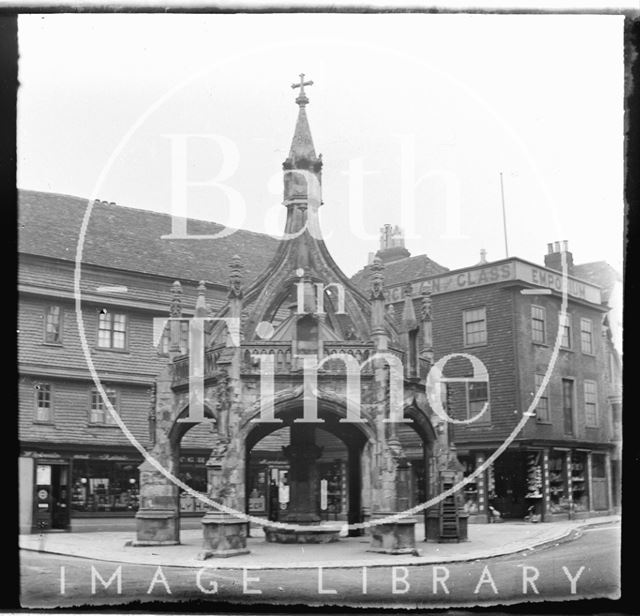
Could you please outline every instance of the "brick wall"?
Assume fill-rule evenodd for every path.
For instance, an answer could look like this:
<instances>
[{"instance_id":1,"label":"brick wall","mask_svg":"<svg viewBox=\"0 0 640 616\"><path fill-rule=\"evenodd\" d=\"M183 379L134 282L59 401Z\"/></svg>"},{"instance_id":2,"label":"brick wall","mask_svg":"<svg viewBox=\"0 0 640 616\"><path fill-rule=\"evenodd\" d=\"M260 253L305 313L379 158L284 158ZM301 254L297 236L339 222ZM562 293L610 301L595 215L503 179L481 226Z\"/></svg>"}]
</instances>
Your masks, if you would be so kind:
<instances>
[{"instance_id":1,"label":"brick wall","mask_svg":"<svg viewBox=\"0 0 640 616\"><path fill-rule=\"evenodd\" d=\"M466 426L454 426L454 438L456 443L475 441L494 441L505 437L511 432L520 416L513 411L518 408L517 373L517 363L514 350L514 313L513 290L503 286L486 286L477 288L432 296L432 307L434 354L435 360L452 353L467 353L475 356L483 362L489 374L490 426L485 423ZM487 330L487 345L465 347L463 337L463 310L486 306ZM445 371L443 376L460 376L470 370L468 360L459 360L451 363ZM454 401L453 417L459 418L462 414L461 401Z\"/></svg>"},{"instance_id":2,"label":"brick wall","mask_svg":"<svg viewBox=\"0 0 640 616\"><path fill-rule=\"evenodd\" d=\"M532 401L535 390L535 373L544 375L549 364L558 327L559 298L551 296L523 296L518 285L492 285L485 287L433 295L433 334L435 360L452 353L467 353L478 357L488 369L489 379L490 422L479 421L468 426L454 426L455 443L485 442L502 440L510 434ZM572 327L572 350L560 350L547 391L550 411L550 422L542 423L534 418L529 420L517 438L602 443L611 442L611 423L605 378L607 367L606 349L601 330L602 313L599 309L575 302L569 302ZM487 345L465 347L463 337L463 310L486 307L487 329ZM575 378L573 435L565 435L562 407L562 378ZM596 381L598 404L598 425L592 428L585 425L584 380ZM531 336L531 303L544 307L546 312L546 344L533 344ZM453 385L449 401L453 418L460 419L466 417L466 397L460 386ZM582 353L580 341L580 318L589 318L592 323L593 354ZM448 363L443 376L470 376L471 370L468 360L459 359Z\"/></svg>"},{"instance_id":3,"label":"brick wall","mask_svg":"<svg viewBox=\"0 0 640 616\"><path fill-rule=\"evenodd\" d=\"M549 401L550 423L542 423L534 418L525 427L523 437L541 439L584 440L592 442L609 442L611 425L606 397L606 351L601 329L602 311L574 302L568 302L567 312L571 315L572 343L570 350L560 349L546 392ZM544 375L550 363L559 325L560 298L549 296L525 296L517 295L516 302L519 335L518 340L519 376L522 384L521 407L528 408L535 390L535 373ZM574 379L574 435L565 435L562 404L562 378ZM596 381L597 386L598 408L598 427L592 428L585 425L584 380ZM544 308L546 316L546 344L534 344L531 340L531 304ZM580 341L580 318L589 318L592 324L593 355L582 352Z\"/></svg>"}]
</instances>

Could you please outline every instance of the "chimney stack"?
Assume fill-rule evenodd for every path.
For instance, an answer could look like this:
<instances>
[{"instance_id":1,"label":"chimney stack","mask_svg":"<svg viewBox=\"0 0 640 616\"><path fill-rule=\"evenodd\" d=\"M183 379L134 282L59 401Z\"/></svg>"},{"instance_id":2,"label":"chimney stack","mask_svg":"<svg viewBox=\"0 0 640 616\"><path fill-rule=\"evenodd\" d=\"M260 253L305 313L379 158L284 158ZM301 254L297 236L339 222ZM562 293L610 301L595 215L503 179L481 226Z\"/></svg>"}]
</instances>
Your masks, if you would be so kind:
<instances>
[{"instance_id":1,"label":"chimney stack","mask_svg":"<svg viewBox=\"0 0 640 616\"><path fill-rule=\"evenodd\" d=\"M567 272L570 276L573 272L573 255L568 249L568 241L566 240L561 241L563 242L557 241L547 244L548 252L544 257L544 263L547 268L562 272L562 256L565 255L567 268Z\"/></svg>"},{"instance_id":2,"label":"chimney stack","mask_svg":"<svg viewBox=\"0 0 640 616\"><path fill-rule=\"evenodd\" d=\"M380 248L375 256L380 258L384 263L388 263L402 259L410 256L410 252L406 248L404 244L404 239L402 230L397 226L394 227L390 224L385 224L380 230Z\"/></svg>"}]
</instances>

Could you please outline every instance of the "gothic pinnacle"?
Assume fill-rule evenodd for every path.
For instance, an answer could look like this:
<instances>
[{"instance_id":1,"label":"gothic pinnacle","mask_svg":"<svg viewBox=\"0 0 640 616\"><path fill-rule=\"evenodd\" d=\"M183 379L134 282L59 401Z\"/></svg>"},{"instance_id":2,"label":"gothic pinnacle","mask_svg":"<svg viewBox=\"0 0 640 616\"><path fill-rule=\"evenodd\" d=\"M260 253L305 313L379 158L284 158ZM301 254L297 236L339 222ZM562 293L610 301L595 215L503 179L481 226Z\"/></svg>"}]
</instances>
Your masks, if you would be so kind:
<instances>
[{"instance_id":1,"label":"gothic pinnacle","mask_svg":"<svg viewBox=\"0 0 640 616\"><path fill-rule=\"evenodd\" d=\"M236 254L231 258L229 266L230 271L229 278L229 298L241 298L243 294L242 288L243 272L243 268L240 256Z\"/></svg>"},{"instance_id":2,"label":"gothic pinnacle","mask_svg":"<svg viewBox=\"0 0 640 616\"><path fill-rule=\"evenodd\" d=\"M300 83L292 84L292 88L300 88L300 92L295 102L299 105L299 110L298 117L288 159L292 161L304 159L311 161L317 160L306 112L305 106L310 102L303 87L312 85L313 81L305 81L303 72L300 76Z\"/></svg>"},{"instance_id":3,"label":"gothic pinnacle","mask_svg":"<svg viewBox=\"0 0 640 616\"><path fill-rule=\"evenodd\" d=\"M171 288L170 317L178 318L182 316L182 289L180 281L174 281Z\"/></svg>"},{"instance_id":4,"label":"gothic pinnacle","mask_svg":"<svg viewBox=\"0 0 640 616\"><path fill-rule=\"evenodd\" d=\"M206 300L205 296L206 288L204 281L200 281L198 288L198 296L196 301L195 312L195 316L203 318L208 316L208 310L206 304Z\"/></svg>"}]
</instances>

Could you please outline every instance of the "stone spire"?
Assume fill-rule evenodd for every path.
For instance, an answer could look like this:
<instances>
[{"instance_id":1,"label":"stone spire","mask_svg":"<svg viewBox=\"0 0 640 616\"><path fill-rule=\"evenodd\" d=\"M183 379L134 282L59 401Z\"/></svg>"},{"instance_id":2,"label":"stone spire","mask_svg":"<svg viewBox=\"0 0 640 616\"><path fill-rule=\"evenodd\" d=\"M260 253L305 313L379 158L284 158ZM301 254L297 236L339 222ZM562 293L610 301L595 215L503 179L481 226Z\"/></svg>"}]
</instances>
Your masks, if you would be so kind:
<instances>
[{"instance_id":1,"label":"stone spire","mask_svg":"<svg viewBox=\"0 0 640 616\"><path fill-rule=\"evenodd\" d=\"M300 82L296 84L292 84L292 88L300 88L296 102L299 106L299 113L289 154L288 159L295 163L296 162L302 160L312 161L317 160L310 129L305 108L309 100L303 87L313 85L313 81L304 81L304 72L300 76Z\"/></svg>"},{"instance_id":2,"label":"stone spire","mask_svg":"<svg viewBox=\"0 0 640 616\"><path fill-rule=\"evenodd\" d=\"M292 88L301 88L296 101L299 107L298 116L289 154L283 164L284 178L284 198L283 203L288 209L287 220L285 227L285 234L296 234L309 222L314 231L314 236L319 237L319 231L316 209L322 204L321 183L322 155L316 155L305 108L309 101L304 88L314 83L304 80L304 74L300 74L300 83L292 84ZM298 264L298 268L306 265Z\"/></svg>"}]
</instances>

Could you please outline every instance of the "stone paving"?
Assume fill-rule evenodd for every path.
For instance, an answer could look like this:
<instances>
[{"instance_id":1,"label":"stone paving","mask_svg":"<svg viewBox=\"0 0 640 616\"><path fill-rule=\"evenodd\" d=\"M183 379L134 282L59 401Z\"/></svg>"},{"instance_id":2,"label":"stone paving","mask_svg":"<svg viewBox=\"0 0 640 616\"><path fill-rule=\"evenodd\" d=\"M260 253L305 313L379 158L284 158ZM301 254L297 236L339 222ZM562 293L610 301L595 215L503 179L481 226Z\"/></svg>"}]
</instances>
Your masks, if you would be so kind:
<instances>
[{"instance_id":1,"label":"stone paving","mask_svg":"<svg viewBox=\"0 0 640 616\"><path fill-rule=\"evenodd\" d=\"M196 560L202 546L202 530L189 529L181 532L181 545L157 547L133 547L124 545L135 537L134 532L93 532L20 535L19 548L120 563L188 567L216 567L228 569L257 568L265 569L334 568L369 566L414 565L476 560L520 552L555 544L578 536L580 529L586 526L615 523L620 520L620 516L603 516L585 520L535 524L525 522L469 525L469 541L460 543L436 543L423 541L424 525L416 525L416 544L420 555L383 555L366 551L369 544L368 537L342 537L338 543L305 545L267 543L261 529L252 529L247 544L250 554L224 558Z\"/></svg>"}]
</instances>

